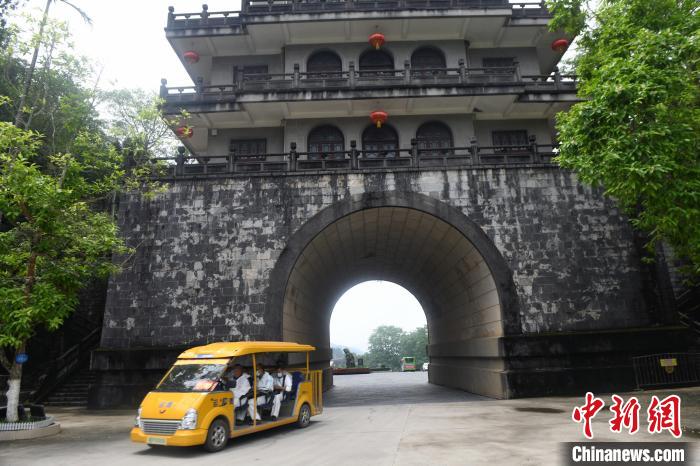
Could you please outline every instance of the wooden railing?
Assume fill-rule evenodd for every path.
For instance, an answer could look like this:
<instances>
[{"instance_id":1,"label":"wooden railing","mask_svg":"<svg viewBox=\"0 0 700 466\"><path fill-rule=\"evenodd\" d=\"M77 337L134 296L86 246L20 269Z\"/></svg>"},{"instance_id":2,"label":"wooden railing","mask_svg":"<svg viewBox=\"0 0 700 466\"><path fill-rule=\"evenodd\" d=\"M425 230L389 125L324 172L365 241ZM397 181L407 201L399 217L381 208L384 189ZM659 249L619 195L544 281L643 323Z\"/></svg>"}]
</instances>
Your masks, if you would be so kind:
<instances>
[{"instance_id":1,"label":"wooden railing","mask_svg":"<svg viewBox=\"0 0 700 466\"><path fill-rule=\"evenodd\" d=\"M403 69L395 70L357 70L353 62L349 62L349 69L323 73L301 72L298 64L293 64L294 72L287 73L243 74L239 69L234 70L234 81L229 84L205 85L202 78L198 78L196 86L182 86L168 87L165 79L161 80L160 95L168 103L182 102L235 100L236 95L244 93L325 90L356 90L391 88L408 88L474 86L519 86L525 91L560 91L575 92L577 83L575 75L562 75L557 70L549 75L521 75L519 65L508 67L468 68L461 59L458 68L414 69L406 62Z\"/></svg>"},{"instance_id":2,"label":"wooden railing","mask_svg":"<svg viewBox=\"0 0 700 466\"><path fill-rule=\"evenodd\" d=\"M480 146L472 139L470 146L433 149L421 149L414 139L410 149L372 150L357 150L355 141L351 141L351 150L344 151L320 153L296 151L296 143L291 143L289 152L285 153L257 155L252 156L232 154L203 156L186 155L183 147L176 156L156 159L167 164L167 177L225 175L276 172L303 172L344 170L355 171L412 168L447 168L489 165L535 164L550 163L556 154L556 146L549 144L537 144L532 135L528 144L516 146Z\"/></svg>"},{"instance_id":3,"label":"wooden railing","mask_svg":"<svg viewBox=\"0 0 700 466\"><path fill-rule=\"evenodd\" d=\"M205 3L201 12L175 13L174 8L169 6L167 28L171 30L203 28L232 28L239 33L245 33L245 16L252 16L300 13L304 14L335 12L381 11L391 12L398 10L414 10L419 9L430 10L465 9L511 9L514 18L526 17L530 18L551 17L542 0L533 0L511 3L507 0L243 0L241 11L210 11Z\"/></svg>"}]
</instances>

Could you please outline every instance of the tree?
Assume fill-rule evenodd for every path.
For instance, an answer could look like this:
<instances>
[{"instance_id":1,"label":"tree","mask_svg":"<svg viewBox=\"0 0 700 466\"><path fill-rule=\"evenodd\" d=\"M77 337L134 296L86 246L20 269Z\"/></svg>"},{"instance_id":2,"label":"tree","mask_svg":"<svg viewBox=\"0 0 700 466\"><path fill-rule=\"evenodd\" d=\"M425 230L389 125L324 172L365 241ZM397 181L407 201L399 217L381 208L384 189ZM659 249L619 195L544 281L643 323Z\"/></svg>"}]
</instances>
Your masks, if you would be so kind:
<instances>
[{"instance_id":1,"label":"tree","mask_svg":"<svg viewBox=\"0 0 700 466\"><path fill-rule=\"evenodd\" d=\"M7 18L8 13L16 9L22 2L22 0L0 0L0 47L5 45Z\"/></svg>"},{"instance_id":2,"label":"tree","mask_svg":"<svg viewBox=\"0 0 700 466\"><path fill-rule=\"evenodd\" d=\"M47 0L45 6L38 31L32 42L33 49L31 61L24 76L22 90L20 94L19 101L15 116L15 126L22 126L24 123L25 104L32 84L40 49L45 39L44 32L47 23L49 19L50 6L54 3L61 2L69 6L79 13L85 22L91 23L91 20L85 12L75 5L67 0Z\"/></svg>"},{"instance_id":3,"label":"tree","mask_svg":"<svg viewBox=\"0 0 700 466\"><path fill-rule=\"evenodd\" d=\"M37 131L44 135L42 147L38 150L43 154L68 151L75 140L75 135L79 130L99 131L102 125L96 108L100 94L95 90L96 84L92 67L87 59L74 53L74 47L68 27L65 23L47 20L42 35L46 46L41 49L33 76L33 84L26 96L21 127ZM24 30L13 24L8 29L7 47L0 49L0 94L10 97L10 102L0 108L0 119L11 122L20 109L18 105L29 65L24 58L32 53L33 45L26 40L26 36L35 36L41 20L27 16L23 24Z\"/></svg>"},{"instance_id":4,"label":"tree","mask_svg":"<svg viewBox=\"0 0 700 466\"><path fill-rule=\"evenodd\" d=\"M50 169L43 169L34 162L41 143L39 134L18 128L7 122L0 122L0 208L8 228L0 233L0 363L9 372L7 420L17 421L17 406L23 366L16 356L25 352L27 342L39 325L51 330L57 329L76 306L78 292L88 280L94 277L105 277L119 268L111 262L111 254L127 252L110 215L91 209L90 201L111 190L124 173L120 168L119 156L110 145L89 134L81 133L76 136L75 154L57 154L50 157Z\"/></svg>"},{"instance_id":5,"label":"tree","mask_svg":"<svg viewBox=\"0 0 700 466\"><path fill-rule=\"evenodd\" d=\"M677 257L686 261L689 275L700 275L700 122L699 100L700 16L696 0L601 0L598 9L593 12L583 0L550 0L547 5L555 13L552 28L564 28L571 34L580 33L575 61L582 101L557 117L557 126L561 146L557 161L561 166L575 170L584 182L604 186L607 194L615 198L630 217L632 224L648 237L647 247L652 253L661 241L668 243Z\"/></svg>"},{"instance_id":6,"label":"tree","mask_svg":"<svg viewBox=\"0 0 700 466\"><path fill-rule=\"evenodd\" d=\"M428 362L428 358L426 350L428 343L428 335L427 326L417 328L413 331L404 333L401 339L401 356L411 356L415 358L416 367L420 368L424 362Z\"/></svg>"},{"instance_id":7,"label":"tree","mask_svg":"<svg viewBox=\"0 0 700 466\"><path fill-rule=\"evenodd\" d=\"M121 146L133 153L144 154L159 157L172 156L179 142L174 136L168 123L175 124L164 119L161 109L162 100L154 93L148 93L142 90L121 89L104 93L103 98L109 109L109 134L119 142Z\"/></svg>"},{"instance_id":8,"label":"tree","mask_svg":"<svg viewBox=\"0 0 700 466\"><path fill-rule=\"evenodd\" d=\"M372 367L382 365L396 369L400 368L400 362L402 347L402 340L404 333L401 328L393 326L380 326L373 331L369 338L369 345L366 364Z\"/></svg>"}]
</instances>

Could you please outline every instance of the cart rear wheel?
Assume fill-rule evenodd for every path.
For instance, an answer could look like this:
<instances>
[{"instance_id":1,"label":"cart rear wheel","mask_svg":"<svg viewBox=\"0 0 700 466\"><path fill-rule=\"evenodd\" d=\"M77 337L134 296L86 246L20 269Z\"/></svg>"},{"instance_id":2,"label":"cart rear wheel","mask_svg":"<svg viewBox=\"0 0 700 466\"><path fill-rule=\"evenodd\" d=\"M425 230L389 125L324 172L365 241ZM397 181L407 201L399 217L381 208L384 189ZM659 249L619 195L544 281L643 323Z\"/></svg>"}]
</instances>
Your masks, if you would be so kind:
<instances>
[{"instance_id":1,"label":"cart rear wheel","mask_svg":"<svg viewBox=\"0 0 700 466\"><path fill-rule=\"evenodd\" d=\"M305 402L301 407L299 413L297 424L298 428L303 428L307 427L310 423L311 415L311 411L310 406Z\"/></svg>"}]
</instances>

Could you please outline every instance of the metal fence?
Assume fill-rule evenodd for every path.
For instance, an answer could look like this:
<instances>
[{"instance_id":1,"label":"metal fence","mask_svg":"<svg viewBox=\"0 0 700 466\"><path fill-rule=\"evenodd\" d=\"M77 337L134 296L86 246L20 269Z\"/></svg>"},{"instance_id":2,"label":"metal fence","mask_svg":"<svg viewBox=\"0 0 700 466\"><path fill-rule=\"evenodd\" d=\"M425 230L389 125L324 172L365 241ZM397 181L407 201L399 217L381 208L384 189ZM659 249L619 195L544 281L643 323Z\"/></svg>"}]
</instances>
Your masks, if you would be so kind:
<instances>
[{"instance_id":1,"label":"metal fence","mask_svg":"<svg viewBox=\"0 0 700 466\"><path fill-rule=\"evenodd\" d=\"M663 353L661 354L647 355L632 358L637 388L656 388L686 385L692 385L700 383L700 353Z\"/></svg>"}]
</instances>

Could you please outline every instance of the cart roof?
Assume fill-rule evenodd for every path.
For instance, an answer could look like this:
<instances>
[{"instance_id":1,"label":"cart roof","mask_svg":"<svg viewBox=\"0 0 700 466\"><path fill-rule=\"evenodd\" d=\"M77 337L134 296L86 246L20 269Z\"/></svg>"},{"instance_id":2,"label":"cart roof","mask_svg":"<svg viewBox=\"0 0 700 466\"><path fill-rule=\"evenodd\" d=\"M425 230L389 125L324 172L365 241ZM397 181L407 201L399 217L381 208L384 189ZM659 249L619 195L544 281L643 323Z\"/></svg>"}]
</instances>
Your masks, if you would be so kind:
<instances>
[{"instance_id":1,"label":"cart roof","mask_svg":"<svg viewBox=\"0 0 700 466\"><path fill-rule=\"evenodd\" d=\"M190 348L179 355L177 359L194 359L225 358L248 355L250 354L272 352L307 352L314 351L316 347L290 342L264 341L241 341L239 342L221 342Z\"/></svg>"}]
</instances>

